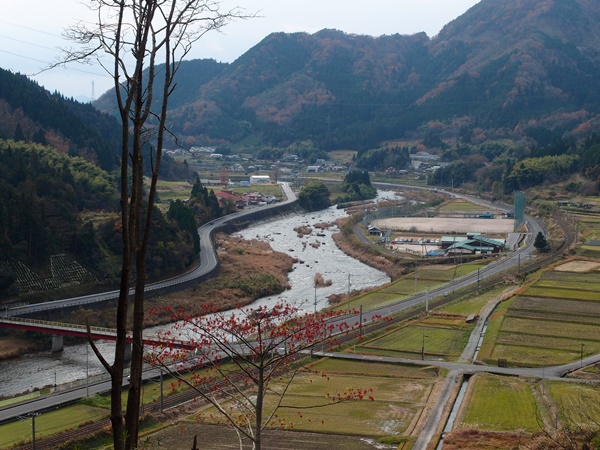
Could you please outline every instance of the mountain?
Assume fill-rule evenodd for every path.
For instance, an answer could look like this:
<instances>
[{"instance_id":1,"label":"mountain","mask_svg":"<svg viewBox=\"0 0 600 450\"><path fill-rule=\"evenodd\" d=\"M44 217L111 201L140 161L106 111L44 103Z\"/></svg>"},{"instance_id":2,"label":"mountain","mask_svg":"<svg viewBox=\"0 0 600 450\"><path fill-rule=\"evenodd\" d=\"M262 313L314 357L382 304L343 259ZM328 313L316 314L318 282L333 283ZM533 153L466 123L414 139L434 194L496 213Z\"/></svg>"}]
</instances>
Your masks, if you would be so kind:
<instances>
[{"instance_id":1,"label":"mountain","mask_svg":"<svg viewBox=\"0 0 600 450\"><path fill-rule=\"evenodd\" d=\"M120 127L114 116L101 112L89 104L83 104L46 90L24 76L0 69L0 303L7 299L66 286L87 285L82 289L87 289L93 280L109 284L118 279L121 247L117 176L112 174L118 166L120 151ZM154 226L150 239L149 276L156 277L183 270L196 256L193 243L195 234L157 211L153 214ZM189 168L165 156L160 171L179 179L190 177Z\"/></svg>"},{"instance_id":2,"label":"mountain","mask_svg":"<svg viewBox=\"0 0 600 450\"><path fill-rule=\"evenodd\" d=\"M426 137L432 127L444 137L455 136L459 129L462 136L487 136L497 134L516 139L568 134L580 138L597 125L600 108L600 3L588 0L483 0L463 15L446 25L437 36L430 38L424 34L373 37L347 34L337 30L323 30L316 33L272 33L230 65L207 60L185 62L178 80L177 97L170 106L174 132L188 145L243 141L252 135L264 145L285 146L295 141L311 139L322 149L367 148L388 140L412 136Z\"/></svg>"},{"instance_id":3,"label":"mountain","mask_svg":"<svg viewBox=\"0 0 600 450\"><path fill-rule=\"evenodd\" d=\"M597 113L600 103L600 80L598 76L600 69L600 42L596 29L600 21L600 3L584 0L553 0L547 1L511 0L496 0L481 2L444 28L430 46L430 55L437 60L453 60L442 80L420 100L420 104L436 104L453 102L453 114L475 114L486 119L487 123L507 126L532 119L543 119L560 126L568 124L566 118L552 117L558 114L573 114L572 124L580 123Z\"/></svg>"},{"instance_id":4,"label":"mountain","mask_svg":"<svg viewBox=\"0 0 600 450\"><path fill-rule=\"evenodd\" d=\"M81 156L90 161L97 163L106 170L112 170L118 162L120 136L118 125L113 116L99 111L90 104L84 104L64 97L57 93L52 94L25 76L0 69L0 138L35 142L43 144L49 144L61 151L70 155Z\"/></svg>"}]
</instances>

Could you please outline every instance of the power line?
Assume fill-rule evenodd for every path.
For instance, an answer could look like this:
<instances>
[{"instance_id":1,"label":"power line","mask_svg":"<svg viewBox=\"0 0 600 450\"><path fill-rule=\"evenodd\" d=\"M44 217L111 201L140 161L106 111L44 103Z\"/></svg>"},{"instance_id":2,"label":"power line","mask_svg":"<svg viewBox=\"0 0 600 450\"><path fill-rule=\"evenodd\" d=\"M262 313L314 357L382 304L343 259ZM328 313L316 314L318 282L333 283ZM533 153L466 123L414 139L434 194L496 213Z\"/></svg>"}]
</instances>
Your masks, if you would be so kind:
<instances>
[{"instance_id":1,"label":"power line","mask_svg":"<svg viewBox=\"0 0 600 450\"><path fill-rule=\"evenodd\" d=\"M45 34L51 36L63 38L63 36L45 31L29 27L23 25L10 22L2 20L0 20L0 23L2 23L20 28L40 33Z\"/></svg>"},{"instance_id":2,"label":"power line","mask_svg":"<svg viewBox=\"0 0 600 450\"><path fill-rule=\"evenodd\" d=\"M12 55L21 58L26 59L44 64L46 66L51 66L52 64L46 61L41 60L12 52L0 49L0 52ZM110 77L110 75L103 73L92 72L86 70L70 67L64 70L71 70L80 72L97 76ZM40 74L27 75L30 76L35 76Z\"/></svg>"},{"instance_id":3,"label":"power line","mask_svg":"<svg viewBox=\"0 0 600 450\"><path fill-rule=\"evenodd\" d=\"M25 59L31 60L37 62L45 64L49 64L48 62L25 56L21 54L19 54L12 52L0 49L0 52L8 54Z\"/></svg>"},{"instance_id":4,"label":"power line","mask_svg":"<svg viewBox=\"0 0 600 450\"><path fill-rule=\"evenodd\" d=\"M53 48L41 45L23 40L3 35L0 34L0 37L11 40L13 41L22 43L40 48L49 50L56 51L56 48Z\"/></svg>"}]
</instances>

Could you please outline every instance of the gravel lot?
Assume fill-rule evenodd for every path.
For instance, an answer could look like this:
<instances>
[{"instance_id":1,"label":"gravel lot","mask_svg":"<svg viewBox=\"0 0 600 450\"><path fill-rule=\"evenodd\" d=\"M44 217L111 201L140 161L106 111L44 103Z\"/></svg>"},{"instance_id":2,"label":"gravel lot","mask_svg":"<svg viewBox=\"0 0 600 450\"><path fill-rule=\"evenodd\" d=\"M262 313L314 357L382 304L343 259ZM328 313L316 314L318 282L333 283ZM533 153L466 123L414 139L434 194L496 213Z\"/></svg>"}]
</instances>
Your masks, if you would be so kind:
<instances>
[{"instance_id":1,"label":"gravel lot","mask_svg":"<svg viewBox=\"0 0 600 450\"><path fill-rule=\"evenodd\" d=\"M404 217L400 218L396 218L376 219L372 224L382 229L391 229L395 231L410 231L415 230L422 233L457 233L478 232L484 234L498 234L512 232L514 227L514 220L510 219L486 219L464 218L444 218L436 217L432 218L412 217Z\"/></svg>"}]
</instances>

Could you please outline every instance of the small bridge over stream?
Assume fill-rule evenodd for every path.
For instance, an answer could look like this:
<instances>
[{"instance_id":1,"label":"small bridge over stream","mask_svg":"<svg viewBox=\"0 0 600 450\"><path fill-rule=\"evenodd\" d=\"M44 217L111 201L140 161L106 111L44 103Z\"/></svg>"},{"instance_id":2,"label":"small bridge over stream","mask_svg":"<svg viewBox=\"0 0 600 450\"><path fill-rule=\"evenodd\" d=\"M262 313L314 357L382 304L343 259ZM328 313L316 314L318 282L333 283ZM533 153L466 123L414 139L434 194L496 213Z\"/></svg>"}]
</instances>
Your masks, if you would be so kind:
<instances>
[{"instance_id":1,"label":"small bridge over stream","mask_svg":"<svg viewBox=\"0 0 600 450\"><path fill-rule=\"evenodd\" d=\"M64 336L70 336L87 339L90 335L93 340L107 340L116 341L117 335L117 331L109 328L95 327L89 327L89 335L87 325L82 325L47 321L27 318L11 317L0 317L0 328L5 328L51 334L52 336L52 352L61 352L64 347ZM148 345L154 347L160 347L167 344L156 336L143 338L144 345ZM184 341L174 342L167 343L171 347L175 347L186 350L193 350L193 343ZM127 333L127 341L129 345L133 342L131 332Z\"/></svg>"}]
</instances>

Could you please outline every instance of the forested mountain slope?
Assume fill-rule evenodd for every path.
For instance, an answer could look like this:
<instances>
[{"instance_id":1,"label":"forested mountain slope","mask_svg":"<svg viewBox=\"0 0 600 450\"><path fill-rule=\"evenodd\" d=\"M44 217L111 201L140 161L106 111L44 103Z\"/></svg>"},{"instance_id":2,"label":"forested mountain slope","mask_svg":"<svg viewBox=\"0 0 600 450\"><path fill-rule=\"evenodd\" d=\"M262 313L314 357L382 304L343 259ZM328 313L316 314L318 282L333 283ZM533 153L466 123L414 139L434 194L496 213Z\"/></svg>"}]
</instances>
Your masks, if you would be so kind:
<instances>
[{"instance_id":1,"label":"forested mountain slope","mask_svg":"<svg viewBox=\"0 0 600 450\"><path fill-rule=\"evenodd\" d=\"M120 143L120 125L112 115L102 113L91 105L77 102L49 92L24 76L0 69L0 299L72 284L88 283L93 280L111 283L118 277L121 246L117 181L113 170L119 167ZM182 226L177 220L169 220L158 211L155 215L155 228L151 238L153 248L149 265L149 277L157 277L182 270L198 255L193 241L196 235L193 215L190 210L192 226ZM164 157L161 172L181 179L192 178L190 171L184 164L176 164L172 158ZM74 279L64 278L67 270L74 274ZM62 278L55 275L62 270Z\"/></svg>"},{"instance_id":2,"label":"forested mountain slope","mask_svg":"<svg viewBox=\"0 0 600 450\"><path fill-rule=\"evenodd\" d=\"M172 129L187 145L242 141L249 136L258 137L262 145L285 146L295 141L311 139L322 149L367 148L383 141L410 136L426 136L432 123L448 135L460 132L466 136L499 131L509 138L520 139L528 128L542 127L551 131L537 136L541 139L567 132L578 138L583 137L597 124L600 110L600 3L589 0L484 0L450 23L437 36L430 38L424 34L372 37L346 34L341 31L325 30L315 33L276 33L267 37L230 65L207 60L185 62L178 83L178 97L171 105Z\"/></svg>"},{"instance_id":3,"label":"forested mountain slope","mask_svg":"<svg viewBox=\"0 0 600 450\"><path fill-rule=\"evenodd\" d=\"M117 157L120 153L120 135L117 122L112 115L101 113L89 104L84 104L64 97L57 93L52 94L36 83L24 76L0 69L0 138L36 142L42 144L48 144L67 154L81 156L90 161L95 162L107 170L112 170L118 163Z\"/></svg>"}]
</instances>

